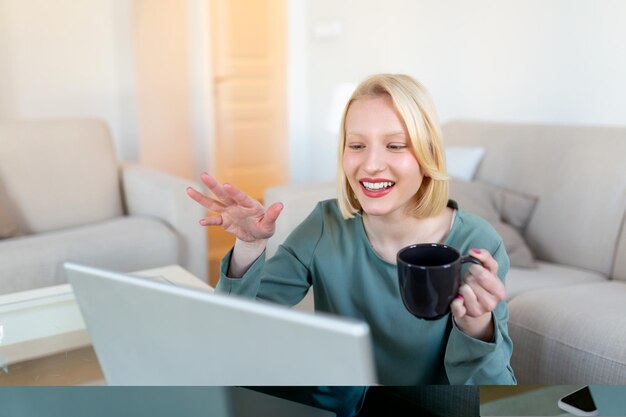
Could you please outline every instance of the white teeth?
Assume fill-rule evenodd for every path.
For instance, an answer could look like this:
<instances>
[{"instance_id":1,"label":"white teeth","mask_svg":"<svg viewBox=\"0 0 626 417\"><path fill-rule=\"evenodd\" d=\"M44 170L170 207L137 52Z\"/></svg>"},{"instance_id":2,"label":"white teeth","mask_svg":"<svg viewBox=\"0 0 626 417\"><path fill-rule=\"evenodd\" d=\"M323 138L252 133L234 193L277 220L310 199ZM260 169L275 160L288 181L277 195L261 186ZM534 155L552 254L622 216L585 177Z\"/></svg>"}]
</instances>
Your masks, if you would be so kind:
<instances>
[{"instance_id":1,"label":"white teeth","mask_svg":"<svg viewBox=\"0 0 626 417\"><path fill-rule=\"evenodd\" d=\"M379 182L375 183L367 182L362 182L363 186L368 190L373 191L391 187L392 186L396 184L393 182Z\"/></svg>"}]
</instances>

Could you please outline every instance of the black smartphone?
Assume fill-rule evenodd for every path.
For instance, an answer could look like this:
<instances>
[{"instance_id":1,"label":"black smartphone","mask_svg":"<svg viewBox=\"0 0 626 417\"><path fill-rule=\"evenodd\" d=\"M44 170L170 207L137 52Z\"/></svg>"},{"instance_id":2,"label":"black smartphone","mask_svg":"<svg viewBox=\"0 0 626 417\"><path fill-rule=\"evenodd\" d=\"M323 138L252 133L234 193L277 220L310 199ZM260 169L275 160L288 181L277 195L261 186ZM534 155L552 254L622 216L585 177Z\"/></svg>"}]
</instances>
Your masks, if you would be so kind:
<instances>
[{"instance_id":1,"label":"black smartphone","mask_svg":"<svg viewBox=\"0 0 626 417\"><path fill-rule=\"evenodd\" d=\"M598 411L588 386L586 386L561 398L558 402L558 407L562 410L577 416L598 416Z\"/></svg>"}]
</instances>

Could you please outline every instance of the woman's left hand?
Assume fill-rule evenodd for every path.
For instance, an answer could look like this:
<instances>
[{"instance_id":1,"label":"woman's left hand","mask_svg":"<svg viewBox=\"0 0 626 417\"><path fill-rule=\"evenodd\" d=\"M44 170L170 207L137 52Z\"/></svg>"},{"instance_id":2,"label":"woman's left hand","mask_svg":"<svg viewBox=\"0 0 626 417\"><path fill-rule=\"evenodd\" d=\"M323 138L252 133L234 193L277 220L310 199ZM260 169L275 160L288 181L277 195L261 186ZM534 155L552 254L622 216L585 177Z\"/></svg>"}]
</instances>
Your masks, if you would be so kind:
<instances>
[{"instance_id":1,"label":"woman's left hand","mask_svg":"<svg viewBox=\"0 0 626 417\"><path fill-rule=\"evenodd\" d=\"M469 254L480 261L483 265L470 264L463 283L459 289L459 295L451 304L451 310L457 326L465 333L472 337L485 341L491 341L493 337L493 325L492 312L501 300L505 300L505 290L504 285L497 275L498 264L487 250L471 249Z\"/></svg>"}]
</instances>

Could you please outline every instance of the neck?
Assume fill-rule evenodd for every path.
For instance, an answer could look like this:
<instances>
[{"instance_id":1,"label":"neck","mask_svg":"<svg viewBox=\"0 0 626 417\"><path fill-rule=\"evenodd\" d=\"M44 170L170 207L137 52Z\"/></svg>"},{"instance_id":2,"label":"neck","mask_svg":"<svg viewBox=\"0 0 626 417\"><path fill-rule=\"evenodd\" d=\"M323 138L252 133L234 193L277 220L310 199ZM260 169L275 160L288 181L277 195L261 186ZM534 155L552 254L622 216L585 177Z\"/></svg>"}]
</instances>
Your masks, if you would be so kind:
<instances>
[{"instance_id":1,"label":"neck","mask_svg":"<svg viewBox=\"0 0 626 417\"><path fill-rule=\"evenodd\" d=\"M442 214L435 216L421 219L408 215L390 217L384 216L373 216L363 213L363 223L369 241L374 249L380 256L389 261L395 263L395 254L402 248L411 244L424 243L442 242L448 234L452 210L447 207Z\"/></svg>"},{"instance_id":2,"label":"neck","mask_svg":"<svg viewBox=\"0 0 626 417\"><path fill-rule=\"evenodd\" d=\"M363 218L364 225L369 237L383 243L399 242L420 243L424 243L431 237L438 227L439 223L437 220L439 216L420 219L408 215L401 218L389 219L391 218L380 216L371 216L364 213Z\"/></svg>"}]
</instances>

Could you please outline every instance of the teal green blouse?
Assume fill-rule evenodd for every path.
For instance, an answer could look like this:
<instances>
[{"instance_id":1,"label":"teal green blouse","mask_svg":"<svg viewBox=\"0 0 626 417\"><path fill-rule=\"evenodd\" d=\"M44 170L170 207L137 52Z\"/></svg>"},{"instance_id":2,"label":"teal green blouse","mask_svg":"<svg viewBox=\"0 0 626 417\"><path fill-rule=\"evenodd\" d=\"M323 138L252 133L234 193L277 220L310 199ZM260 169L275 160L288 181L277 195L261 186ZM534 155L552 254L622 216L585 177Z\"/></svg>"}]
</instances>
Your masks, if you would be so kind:
<instances>
[{"instance_id":1,"label":"teal green blouse","mask_svg":"<svg viewBox=\"0 0 626 417\"><path fill-rule=\"evenodd\" d=\"M345 221L341 215L336 200L328 200L319 203L310 215L291 234L270 259L260 256L242 278L226 278L232 250L222 261L218 291L253 297L288 305L295 305L304 297L310 286L314 289L315 310L362 320L370 325L379 383L387 385L446 384L512 384L516 382L510 363L512 343L507 330L508 310L506 302L500 302L493 313L495 327L493 339L489 342L474 339L457 328L450 314L436 321L421 320L410 314L403 305L399 291L396 266L377 255L367 238L361 215ZM501 238L486 220L461 209L451 199L449 206L459 209L445 243L465 254L472 248L487 249L499 264L498 276L504 282L510 263Z\"/></svg>"}]
</instances>

